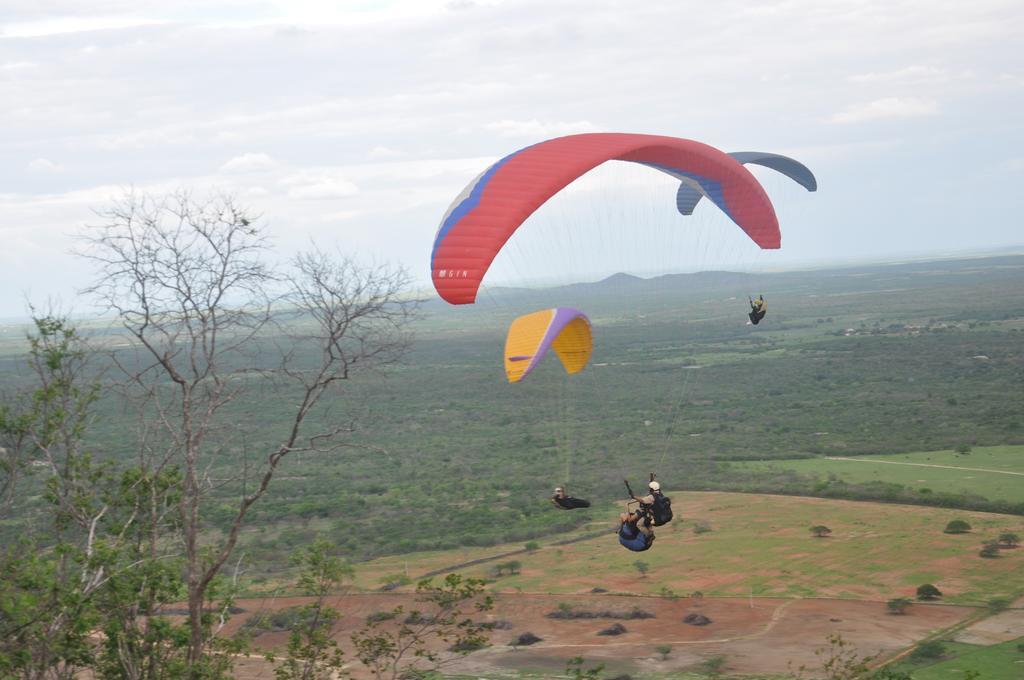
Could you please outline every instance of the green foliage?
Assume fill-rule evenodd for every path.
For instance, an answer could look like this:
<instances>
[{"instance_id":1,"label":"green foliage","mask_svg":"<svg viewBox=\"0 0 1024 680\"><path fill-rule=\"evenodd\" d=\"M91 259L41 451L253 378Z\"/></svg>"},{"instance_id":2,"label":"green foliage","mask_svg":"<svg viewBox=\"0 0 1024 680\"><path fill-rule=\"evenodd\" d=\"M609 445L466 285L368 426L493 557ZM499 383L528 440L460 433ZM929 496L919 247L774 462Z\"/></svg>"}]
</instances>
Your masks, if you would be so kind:
<instances>
[{"instance_id":1,"label":"green foliage","mask_svg":"<svg viewBox=\"0 0 1024 680\"><path fill-rule=\"evenodd\" d=\"M525 548L528 552L532 552L538 550L540 546L538 542L534 541L530 541L525 544Z\"/></svg>"},{"instance_id":2,"label":"green foliage","mask_svg":"<svg viewBox=\"0 0 1024 680\"><path fill-rule=\"evenodd\" d=\"M484 582L477 579L465 579L457 574L449 574L440 585L435 585L428 578L417 585L417 601L424 607L405 614L404 606L395 607L392 618L403 618L397 629L389 630L382 629L379 621L368 621L364 627L351 636L357 658L375 678L379 678L436 671L446 662L430 643L440 641L451 651L464 655L488 645L490 629L484 624L474 620L473 615L492 610L493 599L483 591Z\"/></svg>"},{"instance_id":3,"label":"green foliage","mask_svg":"<svg viewBox=\"0 0 1024 680\"><path fill-rule=\"evenodd\" d=\"M959 534L971 532L971 525L964 520L957 519L949 522L944 530L944 533L951 534Z\"/></svg>"},{"instance_id":4,"label":"green foliage","mask_svg":"<svg viewBox=\"0 0 1024 680\"><path fill-rule=\"evenodd\" d=\"M810 528L811 533L816 537L820 538L829 536L832 532L827 526L821 525L815 525Z\"/></svg>"},{"instance_id":5,"label":"green foliage","mask_svg":"<svg viewBox=\"0 0 1024 680\"><path fill-rule=\"evenodd\" d=\"M672 645L662 644L664 645L656 645L655 650L659 655L661 661L666 661L672 650Z\"/></svg>"},{"instance_id":6,"label":"green foliage","mask_svg":"<svg viewBox=\"0 0 1024 680\"><path fill-rule=\"evenodd\" d=\"M852 644L847 642L838 634L831 634L826 639L828 645L815 649L815 655L819 660L820 668L812 669L802 664L793 675L798 680L804 680L809 677L825 678L829 680L866 680L871 678L870 666L875 657L863 657L857 653Z\"/></svg>"},{"instance_id":7,"label":"green foliage","mask_svg":"<svg viewBox=\"0 0 1024 680\"><path fill-rule=\"evenodd\" d=\"M701 670L712 677L718 677L724 668L727 661L725 655L716 655L703 660L700 665Z\"/></svg>"},{"instance_id":8,"label":"green foliage","mask_svg":"<svg viewBox=\"0 0 1024 680\"><path fill-rule=\"evenodd\" d=\"M968 455L972 452L972 447L965 443L964 443L957 446L955 450L959 455Z\"/></svg>"},{"instance_id":9,"label":"green foliage","mask_svg":"<svg viewBox=\"0 0 1024 680\"><path fill-rule=\"evenodd\" d=\"M1009 532L1001 533L997 539L1001 548L1014 548L1018 546L1020 542L1019 536L1015 533Z\"/></svg>"},{"instance_id":10,"label":"green foliage","mask_svg":"<svg viewBox=\"0 0 1024 680\"><path fill-rule=\"evenodd\" d=\"M587 669L584 668L586 662L581 655L568 660L565 671L566 676L574 680L599 680L606 665L602 664Z\"/></svg>"},{"instance_id":11,"label":"green foliage","mask_svg":"<svg viewBox=\"0 0 1024 680\"><path fill-rule=\"evenodd\" d=\"M641 577L645 578L648 571L650 567L648 563L641 560L637 560L632 563L634 567Z\"/></svg>"},{"instance_id":12,"label":"green foliage","mask_svg":"<svg viewBox=\"0 0 1024 680\"><path fill-rule=\"evenodd\" d=\"M932 600L942 598L942 593L934 584L921 584L916 591L916 597L920 600Z\"/></svg>"},{"instance_id":13,"label":"green foliage","mask_svg":"<svg viewBox=\"0 0 1024 680\"><path fill-rule=\"evenodd\" d=\"M995 558L999 556L1000 546L998 541L990 540L983 543L983 546L978 554L984 558Z\"/></svg>"},{"instance_id":14,"label":"green foliage","mask_svg":"<svg viewBox=\"0 0 1024 680\"><path fill-rule=\"evenodd\" d=\"M712 527L710 522L704 521L698 521L694 523L692 530L694 534L702 534L707 533L712 531Z\"/></svg>"},{"instance_id":15,"label":"green foliage","mask_svg":"<svg viewBox=\"0 0 1024 680\"><path fill-rule=\"evenodd\" d=\"M911 654L911 659L918 662L923 661L932 661L943 657L946 651L944 646L940 641L934 640L929 640L919 644Z\"/></svg>"}]
</instances>

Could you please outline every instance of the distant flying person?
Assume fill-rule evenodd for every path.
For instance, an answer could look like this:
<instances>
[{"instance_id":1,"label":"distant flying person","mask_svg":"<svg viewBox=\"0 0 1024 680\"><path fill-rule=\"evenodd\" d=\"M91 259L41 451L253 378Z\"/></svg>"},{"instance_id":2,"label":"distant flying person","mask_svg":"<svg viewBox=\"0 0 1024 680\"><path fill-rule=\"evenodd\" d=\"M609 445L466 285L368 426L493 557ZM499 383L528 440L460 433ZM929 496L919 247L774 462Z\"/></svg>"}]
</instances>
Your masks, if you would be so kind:
<instances>
[{"instance_id":1,"label":"distant flying person","mask_svg":"<svg viewBox=\"0 0 1024 680\"><path fill-rule=\"evenodd\" d=\"M565 487L556 487L551 498L552 503L560 509L566 510L584 508L590 507L590 502L586 500L572 497L567 495Z\"/></svg>"},{"instance_id":2,"label":"distant flying person","mask_svg":"<svg viewBox=\"0 0 1024 680\"><path fill-rule=\"evenodd\" d=\"M629 512L627 507L627 513L620 513L620 526L618 532L618 538L621 545L631 551L640 552L648 550L655 540L654 531L648 526L644 526L640 521L643 517L637 512Z\"/></svg>"},{"instance_id":3,"label":"distant flying person","mask_svg":"<svg viewBox=\"0 0 1024 680\"><path fill-rule=\"evenodd\" d=\"M767 309L766 302L763 295L759 295L759 299L755 300L748 298L750 302L751 310L748 315L751 324L756 325L763 319L766 314Z\"/></svg>"}]
</instances>

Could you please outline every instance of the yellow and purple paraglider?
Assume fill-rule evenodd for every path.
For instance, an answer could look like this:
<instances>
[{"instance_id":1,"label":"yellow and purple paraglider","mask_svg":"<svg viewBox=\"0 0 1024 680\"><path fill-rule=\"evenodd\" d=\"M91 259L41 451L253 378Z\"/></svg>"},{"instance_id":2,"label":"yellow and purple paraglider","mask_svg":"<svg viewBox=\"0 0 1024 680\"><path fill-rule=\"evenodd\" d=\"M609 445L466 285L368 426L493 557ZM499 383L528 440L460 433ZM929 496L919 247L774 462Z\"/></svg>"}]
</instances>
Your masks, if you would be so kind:
<instances>
[{"instance_id":1,"label":"yellow and purple paraglider","mask_svg":"<svg viewBox=\"0 0 1024 680\"><path fill-rule=\"evenodd\" d=\"M509 327L505 345L504 363L507 379L512 383L519 382L536 367L550 349L554 350L568 374L579 373L589 361L594 346L589 319L579 310L566 307L559 307L530 313L515 319Z\"/></svg>"}]
</instances>

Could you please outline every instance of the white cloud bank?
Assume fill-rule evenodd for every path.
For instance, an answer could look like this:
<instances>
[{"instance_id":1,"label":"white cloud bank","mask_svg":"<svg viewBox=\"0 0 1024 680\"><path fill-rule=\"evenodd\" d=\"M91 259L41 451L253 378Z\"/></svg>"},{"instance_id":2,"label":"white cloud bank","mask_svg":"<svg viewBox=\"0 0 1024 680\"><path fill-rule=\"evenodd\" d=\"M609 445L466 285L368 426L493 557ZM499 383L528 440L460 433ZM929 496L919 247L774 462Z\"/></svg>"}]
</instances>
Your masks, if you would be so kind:
<instances>
[{"instance_id":1,"label":"white cloud bank","mask_svg":"<svg viewBox=\"0 0 1024 680\"><path fill-rule=\"evenodd\" d=\"M853 105L834 115L829 120L834 123L844 124L859 123L880 120L914 118L939 114L939 107L937 102L913 97L887 97L872 101Z\"/></svg>"}]
</instances>

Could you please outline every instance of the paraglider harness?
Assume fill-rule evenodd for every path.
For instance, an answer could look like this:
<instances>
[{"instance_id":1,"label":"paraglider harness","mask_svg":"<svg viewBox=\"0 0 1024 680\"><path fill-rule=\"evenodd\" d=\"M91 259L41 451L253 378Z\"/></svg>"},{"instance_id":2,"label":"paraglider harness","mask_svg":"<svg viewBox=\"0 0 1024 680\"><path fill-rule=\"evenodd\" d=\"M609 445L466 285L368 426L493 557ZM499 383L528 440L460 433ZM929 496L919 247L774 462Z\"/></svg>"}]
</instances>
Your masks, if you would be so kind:
<instances>
[{"instance_id":1,"label":"paraglider harness","mask_svg":"<svg viewBox=\"0 0 1024 680\"><path fill-rule=\"evenodd\" d=\"M756 304L749 295L748 298L751 308L751 310L748 316L752 325L757 325L762 320L766 314L766 305L764 301L763 296L759 296L759 300Z\"/></svg>"},{"instance_id":2,"label":"paraglider harness","mask_svg":"<svg viewBox=\"0 0 1024 680\"><path fill-rule=\"evenodd\" d=\"M671 499L661 493L652 493L654 503L649 505L643 502L633 493L628 480L623 480L631 499L627 504L627 511L634 502L638 506L635 512L643 521L645 527L662 526L672 520L673 514L671 507ZM655 479L655 475L651 473L649 478L652 483Z\"/></svg>"}]
</instances>

